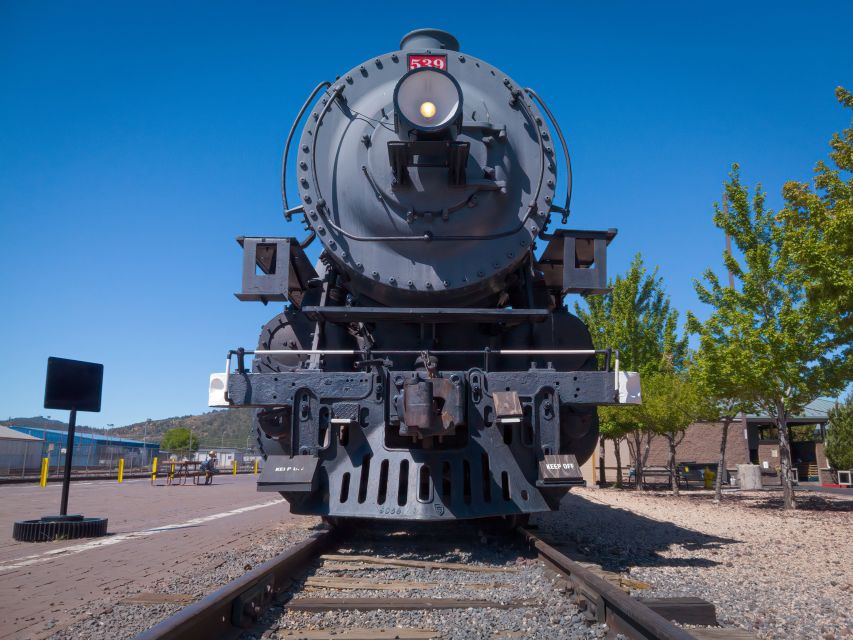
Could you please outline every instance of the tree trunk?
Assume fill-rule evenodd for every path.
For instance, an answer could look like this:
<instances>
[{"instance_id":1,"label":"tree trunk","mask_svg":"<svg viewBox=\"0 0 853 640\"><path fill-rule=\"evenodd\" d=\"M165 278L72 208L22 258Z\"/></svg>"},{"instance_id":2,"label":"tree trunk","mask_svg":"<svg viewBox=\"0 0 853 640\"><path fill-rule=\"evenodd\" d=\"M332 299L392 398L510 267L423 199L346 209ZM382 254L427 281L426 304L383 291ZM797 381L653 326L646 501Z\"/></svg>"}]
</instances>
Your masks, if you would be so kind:
<instances>
[{"instance_id":1,"label":"tree trunk","mask_svg":"<svg viewBox=\"0 0 853 640\"><path fill-rule=\"evenodd\" d=\"M722 495L722 483L723 477L726 471L726 448L729 428L733 420L731 417L724 417L722 431L719 460L716 479L715 480L715 494L713 502L719 505Z\"/></svg>"},{"instance_id":2,"label":"tree trunk","mask_svg":"<svg viewBox=\"0 0 853 640\"><path fill-rule=\"evenodd\" d=\"M639 491L643 490L643 452L641 451L643 443L643 432L638 429L632 432L635 446L634 451L635 489Z\"/></svg>"},{"instance_id":3,"label":"tree trunk","mask_svg":"<svg viewBox=\"0 0 853 640\"><path fill-rule=\"evenodd\" d=\"M616 488L620 489L623 487L622 482L622 471L621 454L620 447L622 438L617 438L619 439L614 440L614 453L616 461Z\"/></svg>"},{"instance_id":4,"label":"tree trunk","mask_svg":"<svg viewBox=\"0 0 853 640\"><path fill-rule=\"evenodd\" d=\"M664 434L669 444L669 467L671 475L671 488L673 496L678 497L679 495L679 489L676 470L676 445L675 434Z\"/></svg>"},{"instance_id":5,"label":"tree trunk","mask_svg":"<svg viewBox=\"0 0 853 640\"><path fill-rule=\"evenodd\" d=\"M783 510L792 510L796 508L794 496L793 484L791 476L791 462L789 438L786 410L782 401L776 401L776 420L779 437L779 452L781 468L783 493Z\"/></svg>"},{"instance_id":6,"label":"tree trunk","mask_svg":"<svg viewBox=\"0 0 853 640\"><path fill-rule=\"evenodd\" d=\"M604 488L606 484L605 461L605 438L600 436L599 441L599 486Z\"/></svg>"}]
</instances>

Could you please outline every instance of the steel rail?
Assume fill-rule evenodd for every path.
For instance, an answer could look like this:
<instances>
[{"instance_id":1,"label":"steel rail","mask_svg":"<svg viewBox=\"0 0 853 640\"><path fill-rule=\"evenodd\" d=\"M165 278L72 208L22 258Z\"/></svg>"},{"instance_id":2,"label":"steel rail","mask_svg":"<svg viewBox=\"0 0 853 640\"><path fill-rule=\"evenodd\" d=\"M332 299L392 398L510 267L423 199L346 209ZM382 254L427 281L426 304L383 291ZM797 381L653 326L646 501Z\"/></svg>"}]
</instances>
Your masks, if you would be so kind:
<instances>
[{"instance_id":1,"label":"steel rail","mask_svg":"<svg viewBox=\"0 0 853 640\"><path fill-rule=\"evenodd\" d=\"M281 593L287 590L296 578L307 570L311 562L337 540L339 528L317 533L164 620L136 636L133 640L177 640L185 638L235 638L258 622L265 609L278 600ZM546 561L567 577L578 606L589 621L608 625L608 638L620 633L633 640L697 640L694 635L670 622L647 606L564 555L527 529L520 527L516 531ZM431 608L422 602L416 608Z\"/></svg>"},{"instance_id":2,"label":"steel rail","mask_svg":"<svg viewBox=\"0 0 853 640\"><path fill-rule=\"evenodd\" d=\"M336 531L332 529L314 534L306 540L291 547L282 553L176 613L136 636L133 640L177 640L189 638L209 638L224 639L236 637L257 622L264 610L275 601L277 596L289 587L293 579L304 571L309 563L336 540Z\"/></svg>"},{"instance_id":3,"label":"steel rail","mask_svg":"<svg viewBox=\"0 0 853 640\"><path fill-rule=\"evenodd\" d=\"M564 555L527 529L519 526L518 531L529 544L545 559L566 575L573 588L573 595L585 602L586 614L599 624L607 624L609 637L620 633L632 639L655 640L695 640L695 636L664 618L647 606Z\"/></svg>"}]
</instances>

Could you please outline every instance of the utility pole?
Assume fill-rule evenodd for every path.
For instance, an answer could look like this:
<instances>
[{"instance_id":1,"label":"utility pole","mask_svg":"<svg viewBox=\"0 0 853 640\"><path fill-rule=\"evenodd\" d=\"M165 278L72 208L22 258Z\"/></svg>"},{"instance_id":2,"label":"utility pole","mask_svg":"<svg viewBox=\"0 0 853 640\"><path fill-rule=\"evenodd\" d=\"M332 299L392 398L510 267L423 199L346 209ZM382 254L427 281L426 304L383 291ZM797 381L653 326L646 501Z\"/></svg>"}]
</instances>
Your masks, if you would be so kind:
<instances>
[{"instance_id":1,"label":"utility pole","mask_svg":"<svg viewBox=\"0 0 853 640\"><path fill-rule=\"evenodd\" d=\"M148 462L147 435L147 432L149 424L152 421L149 417L144 424L143 447L143 464L147 464Z\"/></svg>"},{"instance_id":2,"label":"utility pole","mask_svg":"<svg viewBox=\"0 0 853 640\"><path fill-rule=\"evenodd\" d=\"M87 466L88 464L89 458L91 457L91 453L93 449L97 449L93 439L92 444L89 449L90 454L88 459L87 457ZM114 423L108 423L107 426L110 429L114 427ZM111 453L111 462L112 460L112 451Z\"/></svg>"}]
</instances>

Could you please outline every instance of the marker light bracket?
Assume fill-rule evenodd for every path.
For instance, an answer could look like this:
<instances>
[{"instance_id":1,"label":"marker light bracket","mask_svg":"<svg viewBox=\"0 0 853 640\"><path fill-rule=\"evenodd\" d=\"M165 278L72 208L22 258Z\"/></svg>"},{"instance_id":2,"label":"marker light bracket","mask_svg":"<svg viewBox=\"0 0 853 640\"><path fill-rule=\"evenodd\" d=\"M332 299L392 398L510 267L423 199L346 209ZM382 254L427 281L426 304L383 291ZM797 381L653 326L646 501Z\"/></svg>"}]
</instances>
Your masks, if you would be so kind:
<instances>
[{"instance_id":1,"label":"marker light bracket","mask_svg":"<svg viewBox=\"0 0 853 640\"><path fill-rule=\"evenodd\" d=\"M469 142L459 142L444 140L417 140L413 141L388 141L389 160L396 185L406 185L410 183L408 167L421 167L448 168L449 185L457 186L466 184L466 168L470 147Z\"/></svg>"}]
</instances>

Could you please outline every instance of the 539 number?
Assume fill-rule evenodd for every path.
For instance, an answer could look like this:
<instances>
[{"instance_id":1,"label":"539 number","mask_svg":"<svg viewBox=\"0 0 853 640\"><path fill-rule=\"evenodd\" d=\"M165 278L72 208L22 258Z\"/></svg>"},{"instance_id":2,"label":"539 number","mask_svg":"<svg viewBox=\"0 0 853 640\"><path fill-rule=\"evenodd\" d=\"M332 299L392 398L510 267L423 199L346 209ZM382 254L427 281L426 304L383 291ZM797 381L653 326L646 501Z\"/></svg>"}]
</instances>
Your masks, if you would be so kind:
<instances>
[{"instance_id":1,"label":"539 number","mask_svg":"<svg viewBox=\"0 0 853 640\"><path fill-rule=\"evenodd\" d=\"M409 70L424 67L433 68L441 70L446 70L446 56L442 55L409 55Z\"/></svg>"}]
</instances>

